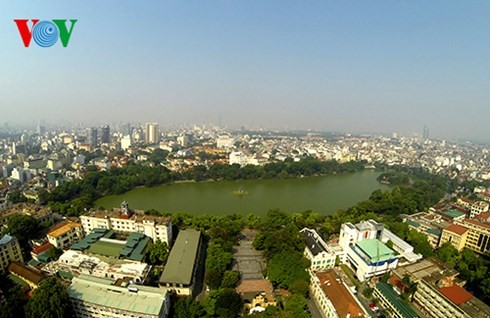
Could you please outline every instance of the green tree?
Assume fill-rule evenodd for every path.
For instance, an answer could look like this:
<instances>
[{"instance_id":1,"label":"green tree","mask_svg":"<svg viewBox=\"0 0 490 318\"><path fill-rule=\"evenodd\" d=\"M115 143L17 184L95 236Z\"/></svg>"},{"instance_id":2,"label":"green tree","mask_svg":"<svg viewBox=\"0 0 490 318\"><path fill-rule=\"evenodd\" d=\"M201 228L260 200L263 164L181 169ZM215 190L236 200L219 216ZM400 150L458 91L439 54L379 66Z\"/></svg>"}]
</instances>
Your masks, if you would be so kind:
<instances>
[{"instance_id":1,"label":"green tree","mask_svg":"<svg viewBox=\"0 0 490 318\"><path fill-rule=\"evenodd\" d=\"M243 302L241 298L234 289L224 288L216 290L210 292L203 302L203 306L210 317L235 318L241 310L243 305Z\"/></svg>"},{"instance_id":2,"label":"green tree","mask_svg":"<svg viewBox=\"0 0 490 318\"><path fill-rule=\"evenodd\" d=\"M452 245L450 242L446 242L441 246L437 249L435 251L435 255L447 265L447 266L452 268L455 265L459 258L459 254L457 250Z\"/></svg>"},{"instance_id":3,"label":"green tree","mask_svg":"<svg viewBox=\"0 0 490 318\"><path fill-rule=\"evenodd\" d=\"M284 310L292 312L294 317L302 318L305 317L310 317L310 315L306 312L307 306L306 298L303 296L299 294L293 294L286 299L285 303Z\"/></svg>"},{"instance_id":4,"label":"green tree","mask_svg":"<svg viewBox=\"0 0 490 318\"><path fill-rule=\"evenodd\" d=\"M31 216L18 214L13 216L8 220L7 225L7 233L9 233L13 236L16 237L22 250L24 254L27 258L30 252L29 240L35 237L40 227L38 221Z\"/></svg>"},{"instance_id":5,"label":"green tree","mask_svg":"<svg viewBox=\"0 0 490 318\"><path fill-rule=\"evenodd\" d=\"M206 275L205 280L207 285L208 285L213 289L220 288L221 284L225 270L229 267L233 259L232 253L225 250L221 244L211 243L207 249L206 268Z\"/></svg>"},{"instance_id":6,"label":"green tree","mask_svg":"<svg viewBox=\"0 0 490 318\"><path fill-rule=\"evenodd\" d=\"M183 298L178 298L172 301L173 305L173 318L197 318L206 316L206 312L201 304L197 303L192 297L187 297Z\"/></svg>"},{"instance_id":7,"label":"green tree","mask_svg":"<svg viewBox=\"0 0 490 318\"><path fill-rule=\"evenodd\" d=\"M297 279L293 281L289 287L289 290L293 293L301 294L302 295L306 297L308 293L309 287L309 282L303 279Z\"/></svg>"},{"instance_id":8,"label":"green tree","mask_svg":"<svg viewBox=\"0 0 490 318\"><path fill-rule=\"evenodd\" d=\"M152 265L163 265L166 263L169 253L169 249L167 243L159 240L158 239L155 243L151 242L148 244L147 251L147 262Z\"/></svg>"},{"instance_id":9,"label":"green tree","mask_svg":"<svg viewBox=\"0 0 490 318\"><path fill-rule=\"evenodd\" d=\"M225 271L223 277L221 285L221 288L235 288L240 278L240 272L238 271Z\"/></svg>"},{"instance_id":10,"label":"green tree","mask_svg":"<svg viewBox=\"0 0 490 318\"><path fill-rule=\"evenodd\" d=\"M373 293L373 288L367 287L365 287L362 293L364 297L368 298L368 299L372 297Z\"/></svg>"},{"instance_id":11,"label":"green tree","mask_svg":"<svg viewBox=\"0 0 490 318\"><path fill-rule=\"evenodd\" d=\"M72 317L72 310L69 297L65 287L58 282L56 278L52 277L49 277L42 282L39 287L34 292L32 297L29 301L26 308L26 317L31 318L57 318Z\"/></svg>"},{"instance_id":12,"label":"green tree","mask_svg":"<svg viewBox=\"0 0 490 318\"><path fill-rule=\"evenodd\" d=\"M414 252L422 254L425 258L432 256L433 254L433 250L425 235L414 230L410 230L408 234L407 240L414 248Z\"/></svg>"},{"instance_id":13,"label":"green tree","mask_svg":"<svg viewBox=\"0 0 490 318\"><path fill-rule=\"evenodd\" d=\"M53 246L46 251L46 255L52 260L58 260L59 257L63 254L63 250L56 248Z\"/></svg>"},{"instance_id":14,"label":"green tree","mask_svg":"<svg viewBox=\"0 0 490 318\"><path fill-rule=\"evenodd\" d=\"M289 289L295 281L298 288L298 284L297 280L309 281L309 273L305 270L311 263L299 253L283 252L272 257L268 263L267 272L268 277L274 286Z\"/></svg>"}]
</instances>

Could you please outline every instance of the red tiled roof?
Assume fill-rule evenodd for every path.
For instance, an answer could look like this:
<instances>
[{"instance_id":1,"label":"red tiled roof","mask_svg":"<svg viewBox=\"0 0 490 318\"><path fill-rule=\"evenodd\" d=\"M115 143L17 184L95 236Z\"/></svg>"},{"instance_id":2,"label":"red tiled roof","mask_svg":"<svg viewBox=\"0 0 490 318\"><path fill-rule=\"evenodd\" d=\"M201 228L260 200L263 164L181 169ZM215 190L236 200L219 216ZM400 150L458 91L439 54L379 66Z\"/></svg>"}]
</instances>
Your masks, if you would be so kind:
<instances>
[{"instance_id":1,"label":"red tiled roof","mask_svg":"<svg viewBox=\"0 0 490 318\"><path fill-rule=\"evenodd\" d=\"M481 222L486 223L490 223L490 212L483 212L473 218Z\"/></svg>"},{"instance_id":2,"label":"red tiled roof","mask_svg":"<svg viewBox=\"0 0 490 318\"><path fill-rule=\"evenodd\" d=\"M439 288L439 292L442 294L455 304L458 305L462 304L468 301L473 298L473 295L468 292L463 288L457 285L451 285L453 286Z\"/></svg>"},{"instance_id":3,"label":"red tiled roof","mask_svg":"<svg viewBox=\"0 0 490 318\"><path fill-rule=\"evenodd\" d=\"M472 219L466 219L465 218L464 223L474 224L474 225L490 229L490 221L487 221L490 216L490 215L487 214L488 213L490 214L490 212L485 212L486 213L481 213L481 214Z\"/></svg>"},{"instance_id":4,"label":"red tiled roof","mask_svg":"<svg viewBox=\"0 0 490 318\"><path fill-rule=\"evenodd\" d=\"M447 231L458 234L458 235L462 235L468 231L468 228L465 227L457 224L450 224L443 230Z\"/></svg>"},{"instance_id":5,"label":"red tiled roof","mask_svg":"<svg viewBox=\"0 0 490 318\"><path fill-rule=\"evenodd\" d=\"M351 294L347 289L341 282L337 281L337 278L333 271L326 272L317 272L316 274L320 282L321 288L332 303L335 309L340 317L347 317L348 315L351 317L364 317L365 314L363 310Z\"/></svg>"},{"instance_id":6,"label":"red tiled roof","mask_svg":"<svg viewBox=\"0 0 490 318\"><path fill-rule=\"evenodd\" d=\"M393 285L397 287L400 292L403 292L406 288L406 287L400 279L396 276L392 276L388 281Z\"/></svg>"},{"instance_id":7,"label":"red tiled roof","mask_svg":"<svg viewBox=\"0 0 490 318\"><path fill-rule=\"evenodd\" d=\"M266 279L262 279L260 280L242 280L236 289L239 294L244 295L245 293L249 293L253 292L258 293L265 293L267 298L270 303L276 300L273 293L273 287L270 281Z\"/></svg>"},{"instance_id":8,"label":"red tiled roof","mask_svg":"<svg viewBox=\"0 0 490 318\"><path fill-rule=\"evenodd\" d=\"M47 250L51 247L54 246L48 242L49 243L46 243L40 246L33 249L32 252L32 253L37 254L43 253L42 252Z\"/></svg>"}]
</instances>

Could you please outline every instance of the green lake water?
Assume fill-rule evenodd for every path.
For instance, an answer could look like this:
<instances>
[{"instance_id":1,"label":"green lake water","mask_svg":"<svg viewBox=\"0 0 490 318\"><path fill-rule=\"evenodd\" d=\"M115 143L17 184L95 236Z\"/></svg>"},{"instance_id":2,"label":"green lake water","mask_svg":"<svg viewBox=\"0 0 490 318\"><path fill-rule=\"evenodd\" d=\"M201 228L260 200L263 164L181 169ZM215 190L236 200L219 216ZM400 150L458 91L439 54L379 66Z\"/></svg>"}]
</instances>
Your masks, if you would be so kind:
<instances>
[{"instance_id":1,"label":"green lake water","mask_svg":"<svg viewBox=\"0 0 490 318\"><path fill-rule=\"evenodd\" d=\"M375 178L381 173L371 170L367 170L360 172L346 174L318 177L291 179L257 180L228 181L193 183L184 183L165 185L149 188L137 188L123 194L103 197L96 202L96 206L111 209L119 206L122 201L127 200L131 208L143 210L154 209L163 212L186 212L192 214L228 214L253 212L258 215L265 215L268 210L278 208L287 212L300 212L310 209L321 214L332 214L336 209L347 208L363 200L368 199L371 193L377 189L388 189L388 186L379 183ZM235 195L240 188L249 194L242 196Z\"/></svg>"}]
</instances>

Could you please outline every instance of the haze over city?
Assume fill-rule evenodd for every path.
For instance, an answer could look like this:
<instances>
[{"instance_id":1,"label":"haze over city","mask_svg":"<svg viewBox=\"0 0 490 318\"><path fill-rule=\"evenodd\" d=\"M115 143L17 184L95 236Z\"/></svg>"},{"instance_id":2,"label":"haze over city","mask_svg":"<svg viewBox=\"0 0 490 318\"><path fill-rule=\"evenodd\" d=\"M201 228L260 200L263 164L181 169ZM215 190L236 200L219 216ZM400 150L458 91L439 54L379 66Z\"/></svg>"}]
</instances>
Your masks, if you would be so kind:
<instances>
[{"instance_id":1,"label":"haze over city","mask_svg":"<svg viewBox=\"0 0 490 318\"><path fill-rule=\"evenodd\" d=\"M409 3L396 2L328 1L305 3L301 1L181 2L135 1L74 2L45 1L37 3L0 2L0 54L2 69L0 73L1 109L0 124L35 124L41 119L47 122L95 123L137 121L157 121L163 126L187 123L222 123L230 127L250 126L271 129L310 129L365 133L422 134L423 125L430 127L431 137L488 141L489 130L487 122L490 112L488 59L490 55L488 2L413 1ZM78 19L68 48L57 45L50 48L24 47L13 19Z\"/></svg>"}]
</instances>

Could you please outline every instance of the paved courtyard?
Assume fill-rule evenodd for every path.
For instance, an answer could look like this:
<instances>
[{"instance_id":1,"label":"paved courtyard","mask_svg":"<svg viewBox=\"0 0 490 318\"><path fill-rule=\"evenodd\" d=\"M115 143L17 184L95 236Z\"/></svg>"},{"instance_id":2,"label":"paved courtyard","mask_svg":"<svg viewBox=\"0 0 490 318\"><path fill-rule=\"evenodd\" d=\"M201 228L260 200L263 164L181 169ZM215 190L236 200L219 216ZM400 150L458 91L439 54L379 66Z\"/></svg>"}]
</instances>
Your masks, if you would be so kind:
<instances>
[{"instance_id":1,"label":"paved courtyard","mask_svg":"<svg viewBox=\"0 0 490 318\"><path fill-rule=\"evenodd\" d=\"M243 235L244 238L241 240L239 245L234 247L233 252L234 259L233 264L233 270L240 271L242 280L254 280L263 279L262 271L265 267L265 263L262 257L261 252L255 250L252 245L255 233L250 231L244 230Z\"/></svg>"}]
</instances>

